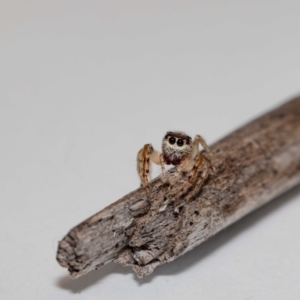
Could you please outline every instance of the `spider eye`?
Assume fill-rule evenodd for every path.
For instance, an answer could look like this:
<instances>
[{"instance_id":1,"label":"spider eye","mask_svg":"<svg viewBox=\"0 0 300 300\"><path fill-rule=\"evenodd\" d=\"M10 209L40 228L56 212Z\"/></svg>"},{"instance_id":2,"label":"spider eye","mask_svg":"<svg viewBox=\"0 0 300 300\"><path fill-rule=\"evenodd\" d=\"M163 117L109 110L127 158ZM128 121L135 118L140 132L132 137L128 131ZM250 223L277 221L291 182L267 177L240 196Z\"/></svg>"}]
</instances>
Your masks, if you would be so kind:
<instances>
[{"instance_id":1,"label":"spider eye","mask_svg":"<svg viewBox=\"0 0 300 300\"><path fill-rule=\"evenodd\" d=\"M183 146L184 143L182 139L178 139L177 144L179 147Z\"/></svg>"},{"instance_id":2,"label":"spider eye","mask_svg":"<svg viewBox=\"0 0 300 300\"><path fill-rule=\"evenodd\" d=\"M173 137L172 137L169 139L169 143L173 145L174 143L175 145L176 139Z\"/></svg>"}]
</instances>

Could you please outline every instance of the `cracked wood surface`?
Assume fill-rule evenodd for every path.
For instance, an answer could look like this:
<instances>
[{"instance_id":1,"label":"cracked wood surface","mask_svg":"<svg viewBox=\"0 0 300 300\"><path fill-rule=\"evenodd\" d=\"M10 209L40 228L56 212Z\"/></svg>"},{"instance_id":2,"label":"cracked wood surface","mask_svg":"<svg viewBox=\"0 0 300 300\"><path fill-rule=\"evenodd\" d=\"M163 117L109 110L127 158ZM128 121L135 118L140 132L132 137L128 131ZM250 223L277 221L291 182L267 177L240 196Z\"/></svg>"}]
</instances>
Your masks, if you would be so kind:
<instances>
[{"instance_id":1,"label":"cracked wood surface","mask_svg":"<svg viewBox=\"0 0 300 300\"><path fill-rule=\"evenodd\" d=\"M300 182L300 97L299 97L260 117L237 130L211 146L214 157L213 164L215 168L200 190L196 184L184 193L180 191L187 179L188 174L182 177L180 182L172 187L162 182L159 177L150 182L151 194L142 188L135 190L91 217L72 229L59 243L57 254L57 260L61 266L67 267L73 278L78 277L109 262L116 262L126 266L131 266L137 276L142 277L152 273L155 267L175 259L201 243L221 230ZM172 176L171 169L168 176ZM201 180L200 174L197 180Z\"/></svg>"}]
</instances>

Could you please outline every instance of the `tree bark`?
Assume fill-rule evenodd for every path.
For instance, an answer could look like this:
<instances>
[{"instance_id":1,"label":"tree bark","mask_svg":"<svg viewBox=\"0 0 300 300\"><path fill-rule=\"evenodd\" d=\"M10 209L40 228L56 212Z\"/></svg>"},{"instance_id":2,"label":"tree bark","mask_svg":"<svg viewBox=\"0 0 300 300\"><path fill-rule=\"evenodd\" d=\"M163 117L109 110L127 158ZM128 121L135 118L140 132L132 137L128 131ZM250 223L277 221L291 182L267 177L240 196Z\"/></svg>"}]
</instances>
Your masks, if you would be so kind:
<instances>
[{"instance_id":1,"label":"tree bark","mask_svg":"<svg viewBox=\"0 0 300 300\"><path fill-rule=\"evenodd\" d=\"M75 227L60 241L57 253L57 260L61 266L68 268L71 275L76 278L111 261L119 263L125 266L131 266L139 278L152 273L155 267L175 259L195 247L221 230L300 182L300 97L299 97L260 117L237 130L211 146L214 157L213 164L215 169L209 176L202 187L192 186L187 192L180 192L181 188L186 181L186 176L182 176L181 180L175 187L162 182L159 177L150 183L150 194L142 187L125 196ZM201 178L201 173L197 179L199 184ZM168 176L173 176L171 170Z\"/></svg>"}]
</instances>

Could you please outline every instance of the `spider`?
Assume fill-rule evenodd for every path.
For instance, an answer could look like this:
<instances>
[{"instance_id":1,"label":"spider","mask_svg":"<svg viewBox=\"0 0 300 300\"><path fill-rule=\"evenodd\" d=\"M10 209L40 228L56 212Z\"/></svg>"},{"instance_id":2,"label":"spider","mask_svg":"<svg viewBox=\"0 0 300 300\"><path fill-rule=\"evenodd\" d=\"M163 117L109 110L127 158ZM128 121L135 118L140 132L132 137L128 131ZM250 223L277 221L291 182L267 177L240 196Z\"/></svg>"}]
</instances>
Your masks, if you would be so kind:
<instances>
[{"instance_id":1,"label":"spider","mask_svg":"<svg viewBox=\"0 0 300 300\"><path fill-rule=\"evenodd\" d=\"M162 141L162 153L160 153L153 148L151 144L147 144L138 152L137 159L137 167L141 182L141 186L147 188L149 187L148 178L149 173L150 161L161 166L162 172L161 178L163 182L167 182L168 180L165 169L165 164L176 166L174 177L176 182L182 172L191 172L187 184L192 185L197 177L198 171L204 160L208 161L209 166L211 165L212 153L204 140L200 135L196 135L194 139L182 132L177 131L173 132L167 132ZM199 143L210 157L209 159L199 151ZM205 179L209 174L205 174Z\"/></svg>"}]
</instances>

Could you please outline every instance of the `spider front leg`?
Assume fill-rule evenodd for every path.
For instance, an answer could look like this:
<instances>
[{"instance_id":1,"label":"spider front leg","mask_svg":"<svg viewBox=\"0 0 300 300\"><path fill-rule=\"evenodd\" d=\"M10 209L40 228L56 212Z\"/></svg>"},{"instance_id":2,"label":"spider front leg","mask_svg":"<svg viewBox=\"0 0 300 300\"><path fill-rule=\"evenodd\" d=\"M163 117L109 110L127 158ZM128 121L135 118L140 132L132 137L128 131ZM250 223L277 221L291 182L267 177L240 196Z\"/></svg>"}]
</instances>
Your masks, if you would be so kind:
<instances>
[{"instance_id":1,"label":"spider front leg","mask_svg":"<svg viewBox=\"0 0 300 300\"><path fill-rule=\"evenodd\" d=\"M209 157L210 164L213 158L213 157L212 153L210 149L203 138L199 135L196 135L192 144L192 157L194 157L194 158L198 155L199 151L199 143L203 147Z\"/></svg>"},{"instance_id":2,"label":"spider front leg","mask_svg":"<svg viewBox=\"0 0 300 300\"><path fill-rule=\"evenodd\" d=\"M192 173L189 178L188 183L190 185L192 185L194 182L196 178L198 171L202 164L204 160L204 156L200 153L198 158L192 170Z\"/></svg>"},{"instance_id":3,"label":"spider front leg","mask_svg":"<svg viewBox=\"0 0 300 300\"><path fill-rule=\"evenodd\" d=\"M147 144L138 152L137 159L137 168L141 181L141 185L144 187L149 187L148 176L149 176L150 168L150 161L151 161L157 164L160 164L162 168L163 174L164 176L164 163L161 154L155 150L153 148L151 144Z\"/></svg>"},{"instance_id":4,"label":"spider front leg","mask_svg":"<svg viewBox=\"0 0 300 300\"><path fill-rule=\"evenodd\" d=\"M211 151L205 141L200 135L196 135L192 144L191 158L190 163L188 167L192 168L191 169L191 174L189 177L188 181L188 185L192 185L194 183L200 168L202 166L204 159L206 159L207 165L205 170L204 171L204 178L206 179L208 171L209 171L210 167L212 167L212 160L213 156ZM201 144L204 149L209 157L208 158L202 154L199 150L199 144ZM191 166L191 162L194 162L193 166L192 164Z\"/></svg>"},{"instance_id":5,"label":"spider front leg","mask_svg":"<svg viewBox=\"0 0 300 300\"><path fill-rule=\"evenodd\" d=\"M167 182L167 178L165 168L165 163L163 158L163 154L160 154L159 157L159 162L161 166L162 173L161 178L161 180L165 183Z\"/></svg>"}]
</instances>

